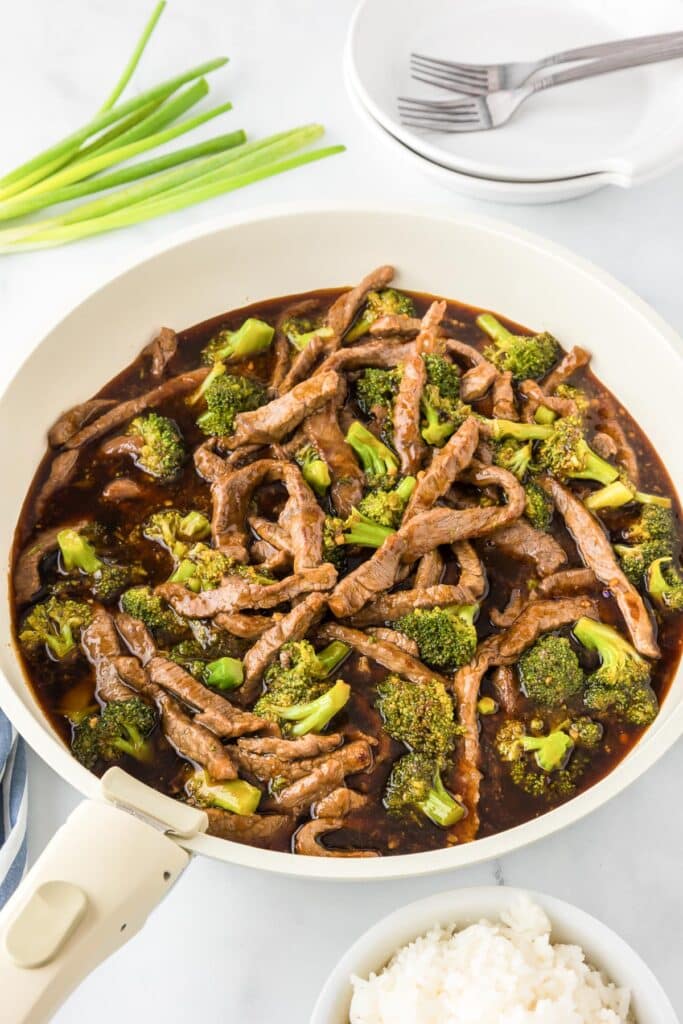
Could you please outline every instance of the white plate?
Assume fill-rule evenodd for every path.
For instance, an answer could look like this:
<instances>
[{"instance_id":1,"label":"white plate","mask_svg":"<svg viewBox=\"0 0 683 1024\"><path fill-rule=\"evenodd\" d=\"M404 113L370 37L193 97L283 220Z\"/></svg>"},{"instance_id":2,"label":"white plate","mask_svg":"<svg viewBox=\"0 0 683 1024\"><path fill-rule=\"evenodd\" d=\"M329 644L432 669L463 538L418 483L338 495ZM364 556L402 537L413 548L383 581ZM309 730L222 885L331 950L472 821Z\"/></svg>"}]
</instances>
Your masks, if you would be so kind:
<instances>
[{"instance_id":1,"label":"white plate","mask_svg":"<svg viewBox=\"0 0 683 1024\"><path fill-rule=\"evenodd\" d=\"M456 98L454 94L412 80L409 73L410 51L471 63L530 59L591 42L683 28L683 7L679 0L651 0L646 4L623 0L531 0L522 6L503 0L482 0L454 3L450 0L421 0L418 13L412 0L360 0L349 30L350 75L365 106L382 126L407 145L433 161L460 172L491 178L525 181L555 180L609 170L629 185L667 170L683 158L683 60L637 68L554 89L530 99L507 126L498 130L448 135L422 132L404 127L398 119L397 97L401 95Z\"/></svg>"},{"instance_id":2,"label":"white plate","mask_svg":"<svg viewBox=\"0 0 683 1024\"><path fill-rule=\"evenodd\" d=\"M406 145L379 124L365 107L354 86L351 73L349 71L348 50L344 60L344 81L354 110L394 159L397 153L418 171L448 190L468 197L491 202L521 205L538 205L564 201L586 195L610 184L624 184L616 175L602 173L544 182L517 182L486 178L460 173L428 159Z\"/></svg>"},{"instance_id":3,"label":"white plate","mask_svg":"<svg viewBox=\"0 0 683 1024\"><path fill-rule=\"evenodd\" d=\"M521 894L521 890L505 887L476 887L438 894L403 907L382 920L359 938L336 964L319 997L309 1024L348 1024L352 991L350 980L352 974L364 977L381 969L401 945L411 942L437 924L466 926L486 917L494 921ZM573 905L541 893L529 892L529 896L544 909L552 925L552 941L582 946L590 964L601 970L614 983L631 991L633 1012L639 1024L678 1024L673 1007L650 969L631 947L607 926Z\"/></svg>"}]
</instances>

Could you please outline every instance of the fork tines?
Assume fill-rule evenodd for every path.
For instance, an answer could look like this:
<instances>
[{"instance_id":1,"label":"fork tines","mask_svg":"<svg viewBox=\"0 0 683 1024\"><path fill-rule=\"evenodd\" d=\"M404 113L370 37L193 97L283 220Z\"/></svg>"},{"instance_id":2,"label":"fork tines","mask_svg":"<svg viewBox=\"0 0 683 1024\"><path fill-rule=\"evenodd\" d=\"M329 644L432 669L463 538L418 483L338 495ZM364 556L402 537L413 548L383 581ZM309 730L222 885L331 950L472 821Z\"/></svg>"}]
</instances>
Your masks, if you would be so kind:
<instances>
[{"instance_id":1,"label":"fork tines","mask_svg":"<svg viewBox=\"0 0 683 1024\"><path fill-rule=\"evenodd\" d=\"M433 85L475 95L485 94L488 90L489 84L488 68L481 66L456 63L429 57L421 54L412 53L410 59L411 74L414 79Z\"/></svg>"},{"instance_id":2,"label":"fork tines","mask_svg":"<svg viewBox=\"0 0 683 1024\"><path fill-rule=\"evenodd\" d=\"M462 126L479 124L481 120L481 113L475 101L449 102L413 99L408 97L400 97L398 103L399 112L402 123L408 126L430 128L441 131L447 131L449 125L454 125Z\"/></svg>"}]
</instances>

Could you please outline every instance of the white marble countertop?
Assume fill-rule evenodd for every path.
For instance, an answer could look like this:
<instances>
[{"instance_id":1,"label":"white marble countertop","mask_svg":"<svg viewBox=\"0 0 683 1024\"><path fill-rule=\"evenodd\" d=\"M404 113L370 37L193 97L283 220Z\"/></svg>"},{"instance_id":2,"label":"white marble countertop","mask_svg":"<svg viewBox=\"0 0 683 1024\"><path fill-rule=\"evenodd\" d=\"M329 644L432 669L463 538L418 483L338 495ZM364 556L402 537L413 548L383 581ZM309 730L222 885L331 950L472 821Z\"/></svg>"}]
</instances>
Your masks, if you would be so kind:
<instances>
[{"instance_id":1,"label":"white marble countertop","mask_svg":"<svg viewBox=\"0 0 683 1024\"><path fill-rule=\"evenodd\" d=\"M634 786L591 817L548 840L497 861L448 875L357 887L294 881L204 860L195 861L141 934L84 983L55 1018L61 1024L97 1019L98 1024L160 1020L225 1020L303 1024L327 971L353 939L380 916L410 900L456 886L497 882L538 888L578 904L620 932L648 961L683 1015L681 955L683 820L680 797L683 749L681 743ZM325 121L330 141L347 143L348 153L154 223L59 250L3 259L0 271L0 377L5 380L27 353L29 342L62 311L153 241L188 223L208 222L222 212L300 198L424 201L451 211L470 210L510 220L570 247L614 273L683 332L679 215L683 204L683 170L632 192L610 189L571 203L540 207L496 207L457 198L397 162L390 167L352 111L341 80L341 50L352 1L266 0L228 4L221 0L171 0L141 71L140 81L151 82L215 54L228 53L233 61L212 83L213 96L235 103L225 122L261 135L315 119ZM38 0L22 5L0 0L0 86L4 95L2 165L10 167L86 119L111 86L151 5L133 0L63 0L59 4ZM31 759L30 850L35 858L79 797L34 755Z\"/></svg>"}]
</instances>

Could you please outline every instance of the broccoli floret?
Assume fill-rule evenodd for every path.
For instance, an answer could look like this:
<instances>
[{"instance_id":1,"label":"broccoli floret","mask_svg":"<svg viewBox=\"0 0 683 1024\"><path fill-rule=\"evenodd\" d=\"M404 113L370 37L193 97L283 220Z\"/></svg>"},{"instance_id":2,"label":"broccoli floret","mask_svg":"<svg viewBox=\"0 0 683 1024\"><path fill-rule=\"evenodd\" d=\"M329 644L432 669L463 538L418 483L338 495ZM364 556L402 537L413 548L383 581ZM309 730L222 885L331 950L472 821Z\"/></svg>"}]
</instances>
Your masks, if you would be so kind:
<instances>
[{"instance_id":1,"label":"broccoli floret","mask_svg":"<svg viewBox=\"0 0 683 1024\"><path fill-rule=\"evenodd\" d=\"M663 557L657 559L650 564L647 574L647 589L650 596L657 605L664 610L674 612L683 610L683 580L671 557Z\"/></svg>"},{"instance_id":2,"label":"broccoli floret","mask_svg":"<svg viewBox=\"0 0 683 1024\"><path fill-rule=\"evenodd\" d=\"M522 750L526 752L533 752L537 764L544 772L551 772L558 771L566 767L568 761L574 749L574 742L569 734L560 729L556 729L546 735L538 736L530 736L526 735L521 739Z\"/></svg>"},{"instance_id":3,"label":"broccoli floret","mask_svg":"<svg viewBox=\"0 0 683 1024\"><path fill-rule=\"evenodd\" d=\"M476 416L477 420L481 425L483 431L495 441L501 441L505 439L512 439L522 442L549 439L553 433L553 427L545 424L520 422L501 418L488 418L481 416Z\"/></svg>"},{"instance_id":4,"label":"broccoli floret","mask_svg":"<svg viewBox=\"0 0 683 1024\"><path fill-rule=\"evenodd\" d=\"M315 699L287 706L279 706L271 703L270 710L271 715L275 715L283 726L283 731L287 734L295 737L304 735L310 732L321 732L335 715L345 706L351 696L351 687L339 679L336 683Z\"/></svg>"},{"instance_id":5,"label":"broccoli floret","mask_svg":"<svg viewBox=\"0 0 683 1024\"><path fill-rule=\"evenodd\" d=\"M388 781L383 804L390 815L400 817L409 817L419 823L423 815L437 825L444 828L451 827L464 817L465 809L444 787L439 766L427 755L419 753L409 753L395 763Z\"/></svg>"},{"instance_id":6,"label":"broccoli floret","mask_svg":"<svg viewBox=\"0 0 683 1024\"><path fill-rule=\"evenodd\" d=\"M362 514L359 510L354 508L344 524L343 529L343 543L347 545L355 545L374 548L379 548L389 536L393 535L396 531L391 528L382 525Z\"/></svg>"},{"instance_id":7,"label":"broccoli floret","mask_svg":"<svg viewBox=\"0 0 683 1024\"><path fill-rule=\"evenodd\" d=\"M405 743L411 750L426 754L439 763L449 754L453 747L458 731L454 718L453 703L443 684L435 680L421 683L409 682L392 673L377 688L377 700L376 705L382 716L386 732L395 739Z\"/></svg>"},{"instance_id":8,"label":"broccoli floret","mask_svg":"<svg viewBox=\"0 0 683 1024\"><path fill-rule=\"evenodd\" d=\"M250 378L222 373L214 378L203 393L207 408L197 419L197 424L201 431L208 435L228 435L232 433L236 416L240 413L255 410L266 402L266 392L260 384Z\"/></svg>"},{"instance_id":9,"label":"broccoli floret","mask_svg":"<svg viewBox=\"0 0 683 1024\"><path fill-rule=\"evenodd\" d=\"M140 619L163 645L176 643L186 637L188 628L183 620L148 586L139 586L127 590L122 596L120 602L121 610L132 617Z\"/></svg>"},{"instance_id":10,"label":"broccoli floret","mask_svg":"<svg viewBox=\"0 0 683 1024\"><path fill-rule=\"evenodd\" d=\"M584 417L590 406L590 399L584 390L575 386L566 383L562 383L557 386L554 393L557 397L573 400L577 408L578 415Z\"/></svg>"},{"instance_id":11,"label":"broccoli floret","mask_svg":"<svg viewBox=\"0 0 683 1024\"><path fill-rule=\"evenodd\" d=\"M511 472L521 481L525 477L532 459L532 446L531 441L521 444L509 438L496 444L494 448L494 460L495 464Z\"/></svg>"},{"instance_id":12,"label":"broccoli floret","mask_svg":"<svg viewBox=\"0 0 683 1024\"><path fill-rule=\"evenodd\" d=\"M399 389L402 372L401 366L390 369L367 368L363 371L356 384L356 399L361 409L366 416L373 416L380 422L382 438L390 441L393 435L393 425L394 403Z\"/></svg>"},{"instance_id":13,"label":"broccoli floret","mask_svg":"<svg viewBox=\"0 0 683 1024\"><path fill-rule=\"evenodd\" d=\"M496 735L495 747L501 761L509 764L509 775L514 784L531 796L537 798L555 799L566 798L574 793L578 781L591 759L585 749L576 750L574 745L588 748L590 744L574 739L570 722L564 722L546 734L530 734L523 722L516 719L510 719L501 726ZM542 723L531 723L542 729Z\"/></svg>"},{"instance_id":14,"label":"broccoli floret","mask_svg":"<svg viewBox=\"0 0 683 1024\"><path fill-rule=\"evenodd\" d=\"M584 675L575 652L566 638L553 635L543 636L519 658L518 669L524 691L534 702L547 707L559 707L582 690L584 679Z\"/></svg>"},{"instance_id":15,"label":"broccoli floret","mask_svg":"<svg viewBox=\"0 0 683 1024\"><path fill-rule=\"evenodd\" d=\"M560 348L555 338L547 332L532 336L515 335L509 331L491 314L481 314L476 321L477 325L495 343L484 350L484 356L502 371L510 371L515 381L530 379L538 380L547 374L559 358Z\"/></svg>"},{"instance_id":16,"label":"broccoli floret","mask_svg":"<svg viewBox=\"0 0 683 1024\"><path fill-rule=\"evenodd\" d=\"M174 645L168 653L168 658L183 666L191 674L203 682L207 682L209 665L217 665L215 679L230 681L238 678L241 670L241 664L233 655L240 650L240 642L226 632L214 629L200 620L190 620L188 624L193 632L193 639L184 640ZM219 664L224 661L228 662L221 671ZM233 685L240 685L241 679ZM237 662L231 667L232 662Z\"/></svg>"},{"instance_id":17,"label":"broccoli floret","mask_svg":"<svg viewBox=\"0 0 683 1024\"><path fill-rule=\"evenodd\" d=\"M177 475L185 459L185 450L181 433L175 423L168 418L152 411L133 420L128 427L127 434L141 439L142 443L136 459L136 465L145 472L163 481L169 481Z\"/></svg>"},{"instance_id":18,"label":"broccoli floret","mask_svg":"<svg viewBox=\"0 0 683 1024\"><path fill-rule=\"evenodd\" d=\"M399 464L393 452L359 422L355 420L351 425L346 435L346 440L360 460L368 482L371 487L381 487L392 488L398 474Z\"/></svg>"},{"instance_id":19,"label":"broccoli floret","mask_svg":"<svg viewBox=\"0 0 683 1024\"><path fill-rule=\"evenodd\" d=\"M457 367L441 356L431 354L423 356L426 370L426 379L421 401L422 422L421 427L421 435L427 443L440 448L471 413L471 407L463 402L460 396L460 373Z\"/></svg>"},{"instance_id":20,"label":"broccoli floret","mask_svg":"<svg viewBox=\"0 0 683 1024\"><path fill-rule=\"evenodd\" d=\"M344 338L345 342L353 342L367 333L371 325L379 318L386 315L400 315L415 316L415 310L414 303L410 297L392 288L388 288L381 291L372 291L368 293L365 305L359 317L347 332Z\"/></svg>"},{"instance_id":21,"label":"broccoli floret","mask_svg":"<svg viewBox=\"0 0 683 1024\"><path fill-rule=\"evenodd\" d=\"M296 453L295 460L300 467L305 480L312 489L318 496L323 497L331 484L331 479L328 465L322 458L314 445L309 444L305 446Z\"/></svg>"},{"instance_id":22,"label":"broccoli floret","mask_svg":"<svg viewBox=\"0 0 683 1024\"><path fill-rule=\"evenodd\" d=\"M474 620L478 605L445 606L445 608L417 609L396 621L395 626L417 643L421 659L431 667L453 669L465 664L471 660L476 650L477 636Z\"/></svg>"},{"instance_id":23,"label":"broccoli floret","mask_svg":"<svg viewBox=\"0 0 683 1024\"><path fill-rule=\"evenodd\" d=\"M399 527L407 504L416 484L416 478L409 476L404 478L393 490L377 490L371 491L359 502L358 511L363 516L384 527L395 529Z\"/></svg>"},{"instance_id":24,"label":"broccoli floret","mask_svg":"<svg viewBox=\"0 0 683 1024\"><path fill-rule=\"evenodd\" d=\"M208 686L223 691L236 689L241 686L244 680L244 672L242 662L238 659L229 656L225 656L206 664L202 673L202 681Z\"/></svg>"},{"instance_id":25,"label":"broccoli floret","mask_svg":"<svg viewBox=\"0 0 683 1024\"><path fill-rule=\"evenodd\" d=\"M332 564L340 574L346 570L346 554L344 546L344 521L339 517L327 515L324 522L323 531L323 546L322 553L323 561Z\"/></svg>"},{"instance_id":26,"label":"broccoli floret","mask_svg":"<svg viewBox=\"0 0 683 1024\"><path fill-rule=\"evenodd\" d=\"M586 716L580 716L572 721L567 728L568 733L574 742L575 746L589 750L594 750L598 748L604 735L604 728L601 723L594 721Z\"/></svg>"},{"instance_id":27,"label":"broccoli floret","mask_svg":"<svg viewBox=\"0 0 683 1024\"><path fill-rule=\"evenodd\" d=\"M554 507L551 499L535 481L531 480L525 486L525 515L533 527L547 533L552 522L554 511Z\"/></svg>"},{"instance_id":28,"label":"broccoli floret","mask_svg":"<svg viewBox=\"0 0 683 1024\"><path fill-rule=\"evenodd\" d=\"M143 525L142 531L145 538L160 544L176 559L180 559L186 555L191 545L208 537L211 531L209 520L201 513L197 511L191 511L185 515L176 509L165 509L153 513Z\"/></svg>"},{"instance_id":29,"label":"broccoli floret","mask_svg":"<svg viewBox=\"0 0 683 1024\"><path fill-rule=\"evenodd\" d=\"M619 476L618 469L597 455L589 446L585 439L580 418L573 416L560 419L555 424L551 434L539 447L537 455L538 462L542 467L561 479L581 479L595 481L604 485L614 482Z\"/></svg>"},{"instance_id":30,"label":"broccoli floret","mask_svg":"<svg viewBox=\"0 0 683 1024\"><path fill-rule=\"evenodd\" d=\"M650 724L658 714L658 700L650 684L650 666L618 632L606 624L582 616L573 628L574 636L586 649L597 652L601 663L599 668L588 677L584 698L585 707L599 713L612 713L633 725L642 726Z\"/></svg>"},{"instance_id":31,"label":"broccoli floret","mask_svg":"<svg viewBox=\"0 0 683 1024\"><path fill-rule=\"evenodd\" d=\"M650 564L658 559L673 557L676 545L676 529L672 511L668 508L652 504L647 504L643 506L638 520L629 526L624 532L624 537L628 544L615 544L615 550L619 556L622 568L630 581L637 585L641 583Z\"/></svg>"},{"instance_id":32,"label":"broccoli floret","mask_svg":"<svg viewBox=\"0 0 683 1024\"><path fill-rule=\"evenodd\" d=\"M204 543L200 542L190 547L186 557L181 560L170 578L170 582L181 583L196 594L203 590L214 589L219 586L225 575L237 575L254 583L268 585L274 582L273 576L252 566L243 564Z\"/></svg>"},{"instance_id":33,"label":"broccoli floret","mask_svg":"<svg viewBox=\"0 0 683 1024\"><path fill-rule=\"evenodd\" d=\"M321 651L317 653L309 641L291 641L281 648L278 661L269 667L265 676L266 691L257 702L254 708L256 714L275 720L280 717L282 709L315 700L330 688L328 677L348 655L350 648L338 641L334 641Z\"/></svg>"},{"instance_id":34,"label":"broccoli floret","mask_svg":"<svg viewBox=\"0 0 683 1024\"><path fill-rule=\"evenodd\" d=\"M670 498L638 491L622 473L619 479L589 494L584 502L587 508L596 511L611 508L620 508L632 502L636 502L645 505L653 505L665 508L671 508L672 503Z\"/></svg>"},{"instance_id":35,"label":"broccoli floret","mask_svg":"<svg viewBox=\"0 0 683 1024\"><path fill-rule=\"evenodd\" d=\"M213 781L205 771L198 768L186 783L186 792L193 802L201 807L215 807L239 815L250 815L256 812L262 795L259 788L241 779L236 779L218 783Z\"/></svg>"},{"instance_id":36,"label":"broccoli floret","mask_svg":"<svg viewBox=\"0 0 683 1024\"><path fill-rule=\"evenodd\" d=\"M57 536L62 568L67 572L77 572L89 577L88 584L94 597L105 603L112 602L123 590L145 574L139 567L126 567L103 561L97 554L95 548L85 536L77 531L69 528L61 531Z\"/></svg>"},{"instance_id":37,"label":"broccoli floret","mask_svg":"<svg viewBox=\"0 0 683 1024\"><path fill-rule=\"evenodd\" d=\"M63 600L53 596L42 602L33 606L24 618L19 635L19 641L27 656L35 658L47 651L54 659L61 660L70 654L77 644L81 630L89 625L92 620L92 611L88 604L68 599Z\"/></svg>"},{"instance_id":38,"label":"broccoli floret","mask_svg":"<svg viewBox=\"0 0 683 1024\"><path fill-rule=\"evenodd\" d=\"M302 316L295 316L287 319L282 326L282 332L290 343L299 351L303 350L316 335L324 339L333 337L334 332L331 328L323 325L321 321Z\"/></svg>"},{"instance_id":39,"label":"broccoli floret","mask_svg":"<svg viewBox=\"0 0 683 1024\"><path fill-rule=\"evenodd\" d=\"M123 753L141 762L150 761L153 751L148 738L156 724L156 713L152 707L137 697L108 703L99 715L88 716L74 728L72 738L72 752L87 769L92 769L98 760L116 762Z\"/></svg>"},{"instance_id":40,"label":"broccoli floret","mask_svg":"<svg viewBox=\"0 0 683 1024\"><path fill-rule=\"evenodd\" d=\"M253 318L249 318L235 331L224 329L218 332L211 340L203 351L203 359L206 364L213 364L217 362L235 361L255 356L266 350L271 344L274 334L274 329L263 321Z\"/></svg>"}]
</instances>

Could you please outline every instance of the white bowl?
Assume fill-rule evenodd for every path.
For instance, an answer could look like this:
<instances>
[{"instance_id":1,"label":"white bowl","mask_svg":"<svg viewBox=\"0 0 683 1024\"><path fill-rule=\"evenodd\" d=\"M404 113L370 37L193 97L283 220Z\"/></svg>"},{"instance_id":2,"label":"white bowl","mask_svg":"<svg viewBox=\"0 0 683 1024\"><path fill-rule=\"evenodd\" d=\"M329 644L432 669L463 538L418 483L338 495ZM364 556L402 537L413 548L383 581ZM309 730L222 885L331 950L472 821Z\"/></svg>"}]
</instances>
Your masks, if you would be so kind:
<instances>
[{"instance_id":1,"label":"white bowl","mask_svg":"<svg viewBox=\"0 0 683 1024\"><path fill-rule=\"evenodd\" d=\"M349 27L348 44L353 80L365 106L383 127L415 151L453 170L488 178L526 181L562 179L604 171L613 173L626 186L651 178L683 159L683 81L681 60L633 68L548 90L531 98L501 130L447 134L421 131L401 124L396 99L401 96L457 100L457 95L410 78L409 57L411 52L468 63L531 60L579 45L681 29L683 13L679 0L652 0L646 5L617 0L528 0L524 5L502 0L480 0L476 3L454 3L450 0L421 0L418 18L412 0L361 0Z\"/></svg>"},{"instance_id":2,"label":"white bowl","mask_svg":"<svg viewBox=\"0 0 683 1024\"><path fill-rule=\"evenodd\" d=\"M504 887L473 887L438 894L405 906L384 918L360 937L341 958L329 976L314 1007L310 1024L348 1024L352 992L350 976L368 977L371 972L377 973L400 947L412 941L436 925L465 927L483 918L494 920L523 892L519 889ZM529 897L543 908L552 924L552 941L578 945L584 950L588 962L616 984L631 990L633 1013L637 1024L678 1024L678 1019L671 1004L652 971L629 945L606 925L573 905L541 893L528 892Z\"/></svg>"},{"instance_id":3,"label":"white bowl","mask_svg":"<svg viewBox=\"0 0 683 1024\"><path fill-rule=\"evenodd\" d=\"M397 285L432 292L503 312L513 320L553 331L567 347L580 343L593 350L595 372L631 410L660 452L679 492L683 492L683 449L662 410L679 408L683 382L680 340L655 312L606 273L558 246L502 222L417 208L310 203L261 209L178 235L89 295L50 331L26 360L0 399L0 478L0 550L9 553L17 517L36 467L45 450L45 433L60 411L93 394L131 360L163 323L179 329L224 311L274 296L357 282L369 268L391 261L397 266ZM462 846L412 855L355 859L302 857L244 846L205 835L186 842L188 848L226 861L303 877L354 880L397 878L451 869L501 856L572 823L604 803L641 775L683 734L683 675L679 670L656 721L629 754L607 777L565 805L515 828ZM99 781L73 758L38 707L10 644L10 607L6 593L0 601L0 704L30 745L54 770L86 796L99 795Z\"/></svg>"}]
</instances>

